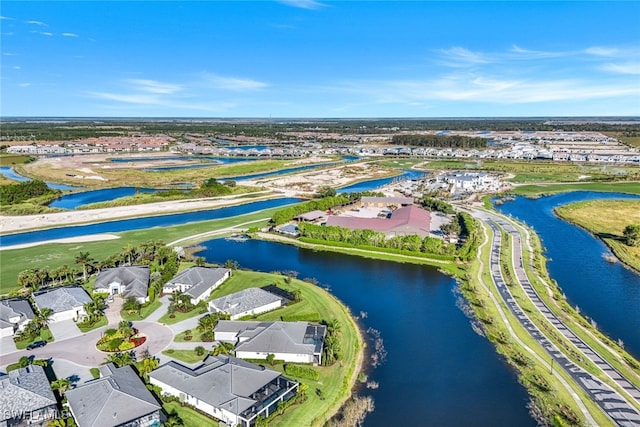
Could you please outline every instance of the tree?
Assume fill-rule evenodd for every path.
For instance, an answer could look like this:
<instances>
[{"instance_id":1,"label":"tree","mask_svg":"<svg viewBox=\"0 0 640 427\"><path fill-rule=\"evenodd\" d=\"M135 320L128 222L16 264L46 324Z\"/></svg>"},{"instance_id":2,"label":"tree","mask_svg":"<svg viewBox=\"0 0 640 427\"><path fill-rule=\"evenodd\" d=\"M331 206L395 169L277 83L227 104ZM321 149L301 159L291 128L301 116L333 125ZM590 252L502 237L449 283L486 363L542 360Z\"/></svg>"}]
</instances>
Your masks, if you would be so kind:
<instances>
[{"instance_id":1,"label":"tree","mask_svg":"<svg viewBox=\"0 0 640 427\"><path fill-rule=\"evenodd\" d=\"M148 378L148 374L154 370L159 366L159 359L152 357L146 357L141 360L137 367L140 374L146 381Z\"/></svg>"},{"instance_id":2,"label":"tree","mask_svg":"<svg viewBox=\"0 0 640 427\"><path fill-rule=\"evenodd\" d=\"M88 266L90 266L94 260L95 259L91 258L89 252L80 252L78 256L76 256L75 260L76 264L78 264L82 266L83 272L83 281L86 282L87 280L87 272Z\"/></svg>"},{"instance_id":3,"label":"tree","mask_svg":"<svg viewBox=\"0 0 640 427\"><path fill-rule=\"evenodd\" d=\"M204 347L202 346L198 346L196 347L195 347L194 351L197 356L202 356L204 355L206 351Z\"/></svg>"},{"instance_id":4,"label":"tree","mask_svg":"<svg viewBox=\"0 0 640 427\"><path fill-rule=\"evenodd\" d=\"M266 360L272 367L275 363L275 354L271 353L267 355Z\"/></svg>"},{"instance_id":5,"label":"tree","mask_svg":"<svg viewBox=\"0 0 640 427\"><path fill-rule=\"evenodd\" d=\"M33 319L32 323L39 329L46 327L48 322L53 314L53 310L49 308L45 307L40 309Z\"/></svg>"},{"instance_id":6,"label":"tree","mask_svg":"<svg viewBox=\"0 0 640 427\"><path fill-rule=\"evenodd\" d=\"M128 352L118 352L107 355L107 362L114 363L116 366L121 367L125 365L129 365L134 363L135 359L133 351Z\"/></svg>"},{"instance_id":7,"label":"tree","mask_svg":"<svg viewBox=\"0 0 640 427\"><path fill-rule=\"evenodd\" d=\"M236 261L231 259L227 259L229 260L225 261L224 267L233 270L237 270L239 267L239 263Z\"/></svg>"},{"instance_id":8,"label":"tree","mask_svg":"<svg viewBox=\"0 0 640 427\"><path fill-rule=\"evenodd\" d=\"M337 193L335 188L326 185L324 186L319 187L316 193L319 198L331 197L336 196Z\"/></svg>"},{"instance_id":9,"label":"tree","mask_svg":"<svg viewBox=\"0 0 640 427\"><path fill-rule=\"evenodd\" d=\"M31 363L31 358L30 358L26 356L22 356L18 361L18 365L20 368L24 368L30 365Z\"/></svg>"},{"instance_id":10,"label":"tree","mask_svg":"<svg viewBox=\"0 0 640 427\"><path fill-rule=\"evenodd\" d=\"M134 298L136 297L128 297L123 304L122 309L128 312L134 312L139 313L140 307L140 303Z\"/></svg>"},{"instance_id":11,"label":"tree","mask_svg":"<svg viewBox=\"0 0 640 427\"><path fill-rule=\"evenodd\" d=\"M137 248L131 244L127 244L122 250L122 254L125 260L128 260L128 265L133 265L133 262L136 258L138 254Z\"/></svg>"},{"instance_id":12,"label":"tree","mask_svg":"<svg viewBox=\"0 0 640 427\"><path fill-rule=\"evenodd\" d=\"M199 267L203 267L206 265L206 261L204 257L196 257L195 261L195 265Z\"/></svg>"},{"instance_id":13,"label":"tree","mask_svg":"<svg viewBox=\"0 0 640 427\"><path fill-rule=\"evenodd\" d=\"M234 349L234 345L232 343L226 342L221 342L213 349L212 354L216 356L219 355L228 355L232 353Z\"/></svg>"},{"instance_id":14,"label":"tree","mask_svg":"<svg viewBox=\"0 0 640 427\"><path fill-rule=\"evenodd\" d=\"M52 390L57 391L58 391L59 395L61 396L71 387L72 383L68 378L62 378L51 382L51 386Z\"/></svg>"},{"instance_id":15,"label":"tree","mask_svg":"<svg viewBox=\"0 0 640 427\"><path fill-rule=\"evenodd\" d=\"M626 245L634 247L636 246L640 246L640 224L631 224L626 226L623 232L624 241Z\"/></svg>"},{"instance_id":16,"label":"tree","mask_svg":"<svg viewBox=\"0 0 640 427\"><path fill-rule=\"evenodd\" d=\"M173 410L168 414L166 422L162 425L165 427L179 427L184 426L184 422L182 419L175 410Z\"/></svg>"}]
</instances>

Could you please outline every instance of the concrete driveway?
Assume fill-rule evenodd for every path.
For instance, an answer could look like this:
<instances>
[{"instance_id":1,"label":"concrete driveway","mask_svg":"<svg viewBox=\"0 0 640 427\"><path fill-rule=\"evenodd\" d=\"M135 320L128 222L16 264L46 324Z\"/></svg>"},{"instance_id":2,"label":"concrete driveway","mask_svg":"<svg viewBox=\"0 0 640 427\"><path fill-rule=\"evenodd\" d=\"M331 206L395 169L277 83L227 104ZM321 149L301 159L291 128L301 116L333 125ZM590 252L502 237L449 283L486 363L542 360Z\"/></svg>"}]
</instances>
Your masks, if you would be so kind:
<instances>
[{"instance_id":1,"label":"concrete driveway","mask_svg":"<svg viewBox=\"0 0 640 427\"><path fill-rule=\"evenodd\" d=\"M48 322L48 326L56 342L65 340L79 336L83 334L77 326L73 320L69 319L70 320L65 320L52 322Z\"/></svg>"},{"instance_id":2,"label":"concrete driveway","mask_svg":"<svg viewBox=\"0 0 640 427\"><path fill-rule=\"evenodd\" d=\"M15 343L12 336L8 336L10 337L6 337L0 338L0 355L8 354L17 351L15 344Z\"/></svg>"}]
</instances>

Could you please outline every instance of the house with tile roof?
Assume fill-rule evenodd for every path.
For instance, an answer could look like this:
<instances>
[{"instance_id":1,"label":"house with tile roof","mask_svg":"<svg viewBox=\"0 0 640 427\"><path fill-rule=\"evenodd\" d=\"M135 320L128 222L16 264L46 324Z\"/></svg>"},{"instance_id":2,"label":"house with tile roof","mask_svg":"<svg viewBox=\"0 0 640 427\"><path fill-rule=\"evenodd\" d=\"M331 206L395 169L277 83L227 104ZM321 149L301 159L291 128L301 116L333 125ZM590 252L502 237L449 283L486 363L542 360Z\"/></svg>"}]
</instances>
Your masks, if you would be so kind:
<instances>
[{"instance_id":1,"label":"house with tile roof","mask_svg":"<svg viewBox=\"0 0 640 427\"><path fill-rule=\"evenodd\" d=\"M210 301L208 305L210 312L230 314L230 320L236 320L245 316L250 316L270 311L279 308L285 304L284 298L262 289L254 287L245 289Z\"/></svg>"},{"instance_id":2,"label":"house with tile roof","mask_svg":"<svg viewBox=\"0 0 640 427\"><path fill-rule=\"evenodd\" d=\"M29 366L11 371L6 374L0 373L0 426L45 426L50 421L56 418L58 413L57 402L43 368L38 365L29 365Z\"/></svg>"},{"instance_id":3,"label":"house with tile roof","mask_svg":"<svg viewBox=\"0 0 640 427\"><path fill-rule=\"evenodd\" d=\"M77 286L67 286L44 290L33 294L33 298L37 308L41 311L45 308L52 309L51 321L58 321L74 319L76 321L86 316L84 305L92 300L88 293L81 287Z\"/></svg>"},{"instance_id":4,"label":"house with tile roof","mask_svg":"<svg viewBox=\"0 0 640 427\"><path fill-rule=\"evenodd\" d=\"M281 360L286 362L321 364L322 351L326 334L326 326L313 324L305 322L269 322L220 320L214 329L216 340L235 344L235 356L244 359L267 359L268 354L273 354L276 360Z\"/></svg>"},{"instance_id":5,"label":"house with tile roof","mask_svg":"<svg viewBox=\"0 0 640 427\"><path fill-rule=\"evenodd\" d=\"M161 366L149 374L149 383L161 388L163 394L178 397L181 401L202 411L230 426L250 427L260 415L267 417L276 411L279 402L291 399L297 392L298 384L282 376L279 372L229 356L220 355L218 356L208 356L201 365L193 369L172 361Z\"/></svg>"},{"instance_id":6,"label":"house with tile roof","mask_svg":"<svg viewBox=\"0 0 640 427\"><path fill-rule=\"evenodd\" d=\"M128 266L109 268L101 270L96 279L94 285L94 292L107 293L111 295L119 294L125 299L133 297L140 303L148 302L148 289L150 278L149 266Z\"/></svg>"},{"instance_id":7,"label":"house with tile roof","mask_svg":"<svg viewBox=\"0 0 640 427\"><path fill-rule=\"evenodd\" d=\"M417 235L423 238L429 235L431 218L429 212L417 206L411 205L395 209L389 218L367 218L348 216L329 216L326 223L327 226L334 226L352 229L363 229L376 231L385 233L389 237L400 235Z\"/></svg>"},{"instance_id":8,"label":"house with tile roof","mask_svg":"<svg viewBox=\"0 0 640 427\"><path fill-rule=\"evenodd\" d=\"M9 336L13 336L15 332L22 331L28 323L34 319L34 313L28 300L20 298L0 300L0 338Z\"/></svg>"},{"instance_id":9,"label":"house with tile roof","mask_svg":"<svg viewBox=\"0 0 640 427\"><path fill-rule=\"evenodd\" d=\"M159 427L163 421L162 406L148 389L133 369L128 364L119 368L111 363L99 367L101 377L70 390L65 393L71 413L79 427L111 427L115 426L138 427Z\"/></svg>"},{"instance_id":10,"label":"house with tile roof","mask_svg":"<svg viewBox=\"0 0 640 427\"><path fill-rule=\"evenodd\" d=\"M195 266L184 270L176 275L168 282L163 286L163 293L170 294L177 290L190 296L192 305L208 298L214 290L231 277L232 270L228 268L215 268L199 267Z\"/></svg>"}]
</instances>

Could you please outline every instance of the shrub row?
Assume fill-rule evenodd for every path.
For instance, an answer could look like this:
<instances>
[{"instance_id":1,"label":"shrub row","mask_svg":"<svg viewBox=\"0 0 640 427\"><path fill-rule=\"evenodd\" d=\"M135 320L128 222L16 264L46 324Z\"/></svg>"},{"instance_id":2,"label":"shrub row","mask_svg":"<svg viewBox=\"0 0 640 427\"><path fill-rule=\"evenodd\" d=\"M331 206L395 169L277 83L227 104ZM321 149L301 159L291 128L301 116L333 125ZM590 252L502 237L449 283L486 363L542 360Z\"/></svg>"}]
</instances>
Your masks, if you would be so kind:
<instances>
[{"instance_id":1,"label":"shrub row","mask_svg":"<svg viewBox=\"0 0 640 427\"><path fill-rule=\"evenodd\" d=\"M304 378L316 381L320 378L319 372L312 368L311 367L286 364L284 368L286 374L300 378Z\"/></svg>"}]
</instances>

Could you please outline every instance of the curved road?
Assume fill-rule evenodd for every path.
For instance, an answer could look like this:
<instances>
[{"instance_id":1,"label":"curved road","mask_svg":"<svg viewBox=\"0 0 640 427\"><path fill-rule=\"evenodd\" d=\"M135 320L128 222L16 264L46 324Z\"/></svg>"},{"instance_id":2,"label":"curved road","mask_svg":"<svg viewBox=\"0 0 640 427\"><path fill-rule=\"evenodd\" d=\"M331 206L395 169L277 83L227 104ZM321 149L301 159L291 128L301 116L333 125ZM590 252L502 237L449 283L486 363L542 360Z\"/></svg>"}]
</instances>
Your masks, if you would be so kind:
<instances>
[{"instance_id":1,"label":"curved road","mask_svg":"<svg viewBox=\"0 0 640 427\"><path fill-rule=\"evenodd\" d=\"M628 398L640 402L640 390L628 381L607 362L563 324L551 311L541 299L527 278L522 261L522 252L521 235L514 226L497 215L477 211L473 214L491 227L494 233L491 243L490 269L492 278L502 298L510 310L522 325L541 346L547 350L555 362L569 374L616 424L623 426L640 426L640 412L625 397L602 381L571 361L530 319L510 292L501 271L500 258L502 239L502 228L513 237L512 254L512 264L519 284L536 307L555 328L575 345L582 355L594 363L624 390Z\"/></svg>"}]
</instances>

